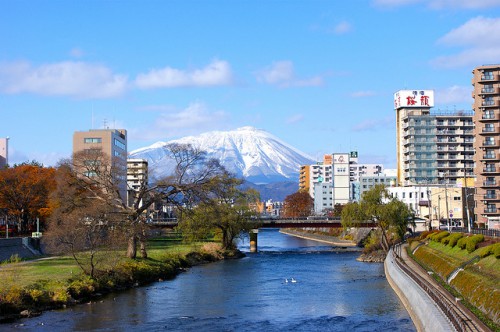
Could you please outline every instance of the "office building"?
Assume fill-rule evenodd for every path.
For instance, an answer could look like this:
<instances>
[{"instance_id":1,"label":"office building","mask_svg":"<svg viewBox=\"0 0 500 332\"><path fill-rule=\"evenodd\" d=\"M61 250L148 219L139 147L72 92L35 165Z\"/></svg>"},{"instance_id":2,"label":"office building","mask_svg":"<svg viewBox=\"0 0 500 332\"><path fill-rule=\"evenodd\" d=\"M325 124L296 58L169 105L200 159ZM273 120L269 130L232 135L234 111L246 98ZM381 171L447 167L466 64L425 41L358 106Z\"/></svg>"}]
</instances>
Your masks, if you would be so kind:
<instances>
[{"instance_id":1,"label":"office building","mask_svg":"<svg viewBox=\"0 0 500 332\"><path fill-rule=\"evenodd\" d=\"M92 130L75 132L73 136L73 153L74 155L80 152L91 152L97 150L103 152L105 160L101 161L103 165L107 165L112 171L112 176L119 191L122 200L126 203L127 199L127 132L123 129L90 129ZM92 174L87 174L87 176L92 176Z\"/></svg>"},{"instance_id":2,"label":"office building","mask_svg":"<svg viewBox=\"0 0 500 332\"><path fill-rule=\"evenodd\" d=\"M476 222L487 225L493 229L500 229L500 151L499 153L500 142L500 64L495 65L485 65L475 68L472 72L473 76L472 80L473 90L472 96L474 99L473 103L475 130L475 140L474 144L475 152L475 167L476 185L475 202Z\"/></svg>"},{"instance_id":3,"label":"office building","mask_svg":"<svg viewBox=\"0 0 500 332\"><path fill-rule=\"evenodd\" d=\"M138 192L148 184L148 161L145 159L127 159L127 183L128 205L130 206L135 203L136 196Z\"/></svg>"}]
</instances>

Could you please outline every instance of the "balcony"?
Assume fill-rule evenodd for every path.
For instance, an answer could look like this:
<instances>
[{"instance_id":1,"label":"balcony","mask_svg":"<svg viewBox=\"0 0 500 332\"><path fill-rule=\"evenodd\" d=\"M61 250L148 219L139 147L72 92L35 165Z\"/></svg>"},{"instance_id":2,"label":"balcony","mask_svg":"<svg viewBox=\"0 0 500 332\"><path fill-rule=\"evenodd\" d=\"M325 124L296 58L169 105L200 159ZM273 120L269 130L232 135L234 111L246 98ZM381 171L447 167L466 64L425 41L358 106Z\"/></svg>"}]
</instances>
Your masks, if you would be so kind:
<instances>
[{"instance_id":1,"label":"balcony","mask_svg":"<svg viewBox=\"0 0 500 332\"><path fill-rule=\"evenodd\" d=\"M484 100L481 104L482 107L493 107L498 105L498 101L496 100Z\"/></svg>"},{"instance_id":2,"label":"balcony","mask_svg":"<svg viewBox=\"0 0 500 332\"><path fill-rule=\"evenodd\" d=\"M495 173L497 170L498 169L494 166L491 166L483 168L483 172L486 173Z\"/></svg>"},{"instance_id":3,"label":"balcony","mask_svg":"<svg viewBox=\"0 0 500 332\"><path fill-rule=\"evenodd\" d=\"M495 207L489 207L484 209L484 213L489 214L497 213L497 208Z\"/></svg>"},{"instance_id":4,"label":"balcony","mask_svg":"<svg viewBox=\"0 0 500 332\"><path fill-rule=\"evenodd\" d=\"M496 159L496 154L494 153L488 153L483 155L483 159Z\"/></svg>"},{"instance_id":5,"label":"balcony","mask_svg":"<svg viewBox=\"0 0 500 332\"><path fill-rule=\"evenodd\" d=\"M488 199L493 200L497 199L497 195L495 194L487 194L483 196L483 199L488 200Z\"/></svg>"},{"instance_id":6,"label":"balcony","mask_svg":"<svg viewBox=\"0 0 500 332\"><path fill-rule=\"evenodd\" d=\"M485 180L487 181L483 181L483 186L496 186L496 180Z\"/></svg>"},{"instance_id":7,"label":"balcony","mask_svg":"<svg viewBox=\"0 0 500 332\"><path fill-rule=\"evenodd\" d=\"M496 127L490 126L488 127L483 127L482 129L482 133L495 133L496 131Z\"/></svg>"},{"instance_id":8,"label":"balcony","mask_svg":"<svg viewBox=\"0 0 500 332\"><path fill-rule=\"evenodd\" d=\"M485 81L493 81L497 80L497 76L499 75L495 75L492 73L488 73L486 74L481 76L481 80L482 82Z\"/></svg>"},{"instance_id":9,"label":"balcony","mask_svg":"<svg viewBox=\"0 0 500 332\"><path fill-rule=\"evenodd\" d=\"M481 120L496 120L497 118L495 114L493 113L484 113L483 115L482 113Z\"/></svg>"}]
</instances>

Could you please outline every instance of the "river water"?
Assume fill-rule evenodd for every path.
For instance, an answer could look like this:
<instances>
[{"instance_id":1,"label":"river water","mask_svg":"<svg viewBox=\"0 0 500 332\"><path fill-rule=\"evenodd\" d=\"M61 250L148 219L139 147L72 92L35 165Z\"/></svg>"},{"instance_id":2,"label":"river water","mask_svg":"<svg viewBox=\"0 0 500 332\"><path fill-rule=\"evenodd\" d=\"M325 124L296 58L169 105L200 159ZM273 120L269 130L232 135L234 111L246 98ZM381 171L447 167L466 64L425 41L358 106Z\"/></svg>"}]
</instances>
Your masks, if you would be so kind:
<instances>
[{"instance_id":1,"label":"river water","mask_svg":"<svg viewBox=\"0 0 500 332\"><path fill-rule=\"evenodd\" d=\"M258 237L259 253L248 253L248 240L240 244L240 250L247 252L247 258L224 261L195 267L171 280L157 283L108 296L96 303L79 305L65 310L47 312L38 317L19 321L13 324L0 326L0 330L11 329L37 331L257 331L415 331L415 327L404 307L389 285L384 275L383 264L358 262L354 259L360 254L349 252L337 253L328 245L282 234L275 230L260 230Z\"/></svg>"}]
</instances>

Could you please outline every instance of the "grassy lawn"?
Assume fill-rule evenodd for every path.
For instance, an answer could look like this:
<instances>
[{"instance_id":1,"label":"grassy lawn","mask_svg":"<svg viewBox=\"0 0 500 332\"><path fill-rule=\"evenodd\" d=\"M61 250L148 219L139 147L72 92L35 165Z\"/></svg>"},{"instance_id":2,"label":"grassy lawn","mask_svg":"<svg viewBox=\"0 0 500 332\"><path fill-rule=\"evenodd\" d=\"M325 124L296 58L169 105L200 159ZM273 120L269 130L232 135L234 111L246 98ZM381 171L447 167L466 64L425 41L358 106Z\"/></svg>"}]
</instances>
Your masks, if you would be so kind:
<instances>
[{"instance_id":1,"label":"grassy lawn","mask_svg":"<svg viewBox=\"0 0 500 332\"><path fill-rule=\"evenodd\" d=\"M4 293L13 288L24 288L36 283L43 284L45 289L52 290L60 288L70 279L82 275L82 271L73 258L69 256L56 256L36 260L7 263L0 264L0 294ZM148 243L147 251L149 260L162 262L174 257L180 257L188 253L201 248L204 243L196 243L186 244L179 238L162 237L151 239ZM111 251L101 252L98 256L100 269L111 268L126 261L125 250Z\"/></svg>"}]
</instances>

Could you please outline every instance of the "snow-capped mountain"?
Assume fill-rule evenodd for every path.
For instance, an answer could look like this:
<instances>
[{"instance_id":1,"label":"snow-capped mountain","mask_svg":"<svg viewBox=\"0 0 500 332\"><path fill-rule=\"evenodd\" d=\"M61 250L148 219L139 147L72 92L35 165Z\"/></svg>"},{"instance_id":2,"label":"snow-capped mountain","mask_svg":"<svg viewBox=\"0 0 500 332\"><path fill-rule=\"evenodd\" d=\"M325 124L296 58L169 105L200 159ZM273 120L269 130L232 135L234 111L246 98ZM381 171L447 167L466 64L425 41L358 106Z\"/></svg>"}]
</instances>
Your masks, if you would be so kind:
<instances>
[{"instance_id":1,"label":"snow-capped mountain","mask_svg":"<svg viewBox=\"0 0 500 332\"><path fill-rule=\"evenodd\" d=\"M190 144L207 152L209 158L217 158L230 171L238 176L255 183L267 183L283 181L298 181L300 166L313 163L313 159L304 153L290 146L268 132L251 127L243 127L232 131L216 131L204 133L197 136L191 136L167 142L158 142L148 147L138 149L130 152L129 158L142 158L148 160L150 167L157 176L169 174L173 169L173 161L165 147L171 143Z\"/></svg>"}]
</instances>

